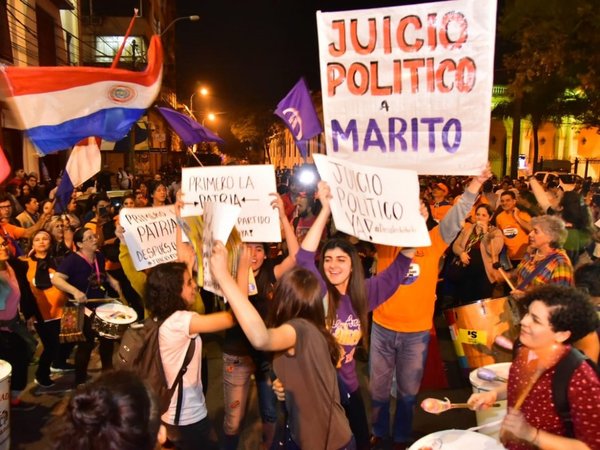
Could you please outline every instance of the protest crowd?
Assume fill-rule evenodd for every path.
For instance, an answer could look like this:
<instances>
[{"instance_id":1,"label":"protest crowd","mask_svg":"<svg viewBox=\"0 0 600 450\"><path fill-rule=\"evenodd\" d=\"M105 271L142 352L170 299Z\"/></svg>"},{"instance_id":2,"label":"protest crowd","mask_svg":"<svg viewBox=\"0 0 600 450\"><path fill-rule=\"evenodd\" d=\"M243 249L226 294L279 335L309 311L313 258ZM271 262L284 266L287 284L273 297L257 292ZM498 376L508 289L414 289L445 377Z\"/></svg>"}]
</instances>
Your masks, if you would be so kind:
<instances>
[{"instance_id":1,"label":"protest crowd","mask_svg":"<svg viewBox=\"0 0 600 450\"><path fill-rule=\"evenodd\" d=\"M530 174L514 179L493 176L488 160L499 161L501 154L491 145L490 114L495 71L494 54L497 1L460 0L360 10L316 12L323 108L319 114L303 77L272 111L285 125L306 165L277 171L274 164L203 166L191 148L198 143L224 144L224 140L195 120L192 94L189 107L181 108L174 95L162 93L163 47L175 43L162 35L178 20L198 21L199 16L179 17L166 26L152 13L152 26L158 25L145 50L145 69L137 71L116 67L138 14L137 8L111 67L40 67L1 66L0 100L29 144L20 150L45 154L72 149L60 180L21 169L35 160L12 158L13 168L0 147L0 390L0 450L12 418L30 419L40 404L28 395L53 392L63 397L52 413L50 448L76 450L233 450L243 447L249 408L259 411L261 428L252 428L262 450L311 450L600 449L600 186L589 177L569 190ZM103 167L100 141L127 142L132 157L137 133L127 134L150 107L177 137L169 149L185 150L199 163L189 167L166 165L150 176L139 176L140 167ZM439 381L446 375L436 336L440 318L446 322L463 379L471 382L474 391L461 403L432 398L417 402L425 380ZM417 435L414 424L418 407L445 423L444 411L462 408L476 412L478 427ZM208 378L207 344L218 335L220 370ZM223 420L217 423L209 413L210 394L222 387ZM567 139L556 134L556 150L568 160ZM496 415L492 422L478 422L490 410ZM541 66L528 72L557 72ZM312 179L302 176L313 162ZM518 130L509 139L520 145Z\"/></svg>"},{"instance_id":2,"label":"protest crowd","mask_svg":"<svg viewBox=\"0 0 600 450\"><path fill-rule=\"evenodd\" d=\"M458 308L485 299L511 298L521 322L520 347L532 351L552 342L564 343L561 354L536 382L520 409L511 409L503 423L503 440L507 448L600 448L600 382L591 365L581 364L570 381L571 435L549 401L556 361L576 347L596 363L599 357L600 231L594 224L600 217L600 188L589 180L566 193L531 178L497 180L488 170L477 177L420 176L421 211L431 238L431 247L412 249L373 245L336 230L329 201L335 194L325 182L303 184L296 169L277 172L277 193L270 198L282 225L283 243L238 244L237 250L218 242L209 255L198 255L190 244L177 239L177 259L140 272L132 264L118 210L172 205L178 217L177 233L182 233L179 173L158 173L151 179L128 177L126 192L115 200L106 191L122 187L123 176L95 177L75 192L63 210L57 208L54 185L38 183L38 174L15 170L0 192L0 288L2 292L0 358L12 364L11 410L24 415L35 406L20 398L28 383L28 365L37 364L33 381L39 389L51 389L64 373L75 372L63 433L55 442L80 442L71 448L95 448L89 430L101 429L88 421L110 421L111 402L126 402L128 427L143 428L135 443L115 440L115 448L154 448L159 440L165 448L237 448L252 378L257 385L264 448L289 448L290 442L302 449L373 449L390 437L396 448L408 448L413 441L412 424L415 401L424 372L435 310ZM102 306L101 299L115 299L132 310L139 321L150 316L160 321L159 346L167 382L172 384L190 341L197 343L182 379L183 398L180 406L175 394L167 409L158 413L153 387L136 375L112 367L123 330L114 337L95 322L94 311ZM207 416L201 334L224 331L223 357L224 423L212 425ZM368 355L371 411L367 411L358 386L355 359L359 353ZM197 286L197 271L202 269L202 257L210 259L210 269L228 302ZM524 367L511 369L508 391L509 406L516 405L519 377L527 377ZM468 403L475 409L486 408L508 392L474 394ZM91 354L97 348L102 364L102 376L96 380L86 373ZM83 320L67 321L65 317L84 306ZM237 258L237 276L227 264L230 257ZM390 411L393 383L397 390L394 410ZM113 429L116 437L126 429Z\"/></svg>"}]
</instances>

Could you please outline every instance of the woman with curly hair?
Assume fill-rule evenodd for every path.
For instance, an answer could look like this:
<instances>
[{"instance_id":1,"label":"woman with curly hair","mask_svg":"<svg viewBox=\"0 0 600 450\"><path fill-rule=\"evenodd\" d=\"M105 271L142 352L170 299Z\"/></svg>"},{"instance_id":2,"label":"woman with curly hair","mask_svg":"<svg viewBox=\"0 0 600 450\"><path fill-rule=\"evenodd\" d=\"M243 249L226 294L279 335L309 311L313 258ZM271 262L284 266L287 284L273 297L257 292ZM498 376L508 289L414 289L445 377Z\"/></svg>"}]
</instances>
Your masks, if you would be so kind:
<instances>
[{"instance_id":1,"label":"woman with curly hair","mask_svg":"<svg viewBox=\"0 0 600 450\"><path fill-rule=\"evenodd\" d=\"M70 399L67 409L60 420L59 433L53 448L57 449L84 450L151 450L157 448L157 438L161 440L159 436L160 419L158 405L150 389L134 373L126 371L115 371L102 374L96 381L80 386Z\"/></svg>"},{"instance_id":2,"label":"woman with curly hair","mask_svg":"<svg viewBox=\"0 0 600 450\"><path fill-rule=\"evenodd\" d=\"M571 421L571 428L560 416L554 398L554 378L563 359L572 355L571 344L598 328L598 317L588 295L574 288L554 285L547 285L531 289L522 300L529 310L521 321L521 329L515 357L510 369L508 383L503 388L471 395L468 402L473 409L484 409L491 406L498 398L507 398L509 410L501 429L502 440L509 450L528 449L534 447L546 449L600 449L600 379L590 364L583 362L575 368L570 379L566 381L566 390ZM535 373L529 368L533 361ZM543 365L537 361L546 361Z\"/></svg>"},{"instance_id":3,"label":"woman with curly hair","mask_svg":"<svg viewBox=\"0 0 600 450\"><path fill-rule=\"evenodd\" d=\"M216 332L232 327L234 323L231 313L224 312L202 315L189 310L194 303L197 286L185 263L174 262L160 265L152 269L147 278L146 287L145 305L152 318L162 322L159 331L159 347L166 379L168 386L173 384L186 355L191 339L195 340L195 349L191 360L183 377L183 394L178 424L175 419L176 413L178 392L174 393L169 409L162 416L162 420L166 427L169 440L179 449L217 449L216 437L209 420L202 387L201 372L202 341L199 334Z\"/></svg>"}]
</instances>

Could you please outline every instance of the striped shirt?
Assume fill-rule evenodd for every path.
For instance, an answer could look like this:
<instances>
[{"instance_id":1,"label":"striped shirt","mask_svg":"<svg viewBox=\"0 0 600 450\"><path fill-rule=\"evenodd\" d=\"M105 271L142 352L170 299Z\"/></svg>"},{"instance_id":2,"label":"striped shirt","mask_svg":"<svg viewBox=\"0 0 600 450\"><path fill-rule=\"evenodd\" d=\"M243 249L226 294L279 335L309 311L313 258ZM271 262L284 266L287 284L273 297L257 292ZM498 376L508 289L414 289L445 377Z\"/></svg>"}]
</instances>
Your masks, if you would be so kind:
<instances>
[{"instance_id":1,"label":"striped shirt","mask_svg":"<svg viewBox=\"0 0 600 450\"><path fill-rule=\"evenodd\" d=\"M547 284L556 284L564 286L574 286L573 271L573 267L566 253L563 249L553 249L551 253L541 260L534 260L535 253L531 252L527 252L516 269L517 283L516 282L517 289L525 290L532 287ZM536 275L526 286L520 286L523 281L527 279L536 268L538 264L544 262L550 254L554 256Z\"/></svg>"}]
</instances>

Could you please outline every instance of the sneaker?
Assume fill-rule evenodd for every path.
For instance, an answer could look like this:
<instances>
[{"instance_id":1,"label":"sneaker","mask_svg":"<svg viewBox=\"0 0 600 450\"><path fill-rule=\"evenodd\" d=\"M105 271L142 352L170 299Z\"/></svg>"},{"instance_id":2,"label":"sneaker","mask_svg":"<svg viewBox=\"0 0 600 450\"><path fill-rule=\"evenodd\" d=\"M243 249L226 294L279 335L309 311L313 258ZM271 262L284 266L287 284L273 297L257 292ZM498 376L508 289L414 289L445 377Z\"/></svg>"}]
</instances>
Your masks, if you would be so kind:
<instances>
[{"instance_id":1,"label":"sneaker","mask_svg":"<svg viewBox=\"0 0 600 450\"><path fill-rule=\"evenodd\" d=\"M67 363L62 363L64 364L56 365L51 365L50 369L51 373L58 373L71 372L75 370L75 366L73 364Z\"/></svg>"},{"instance_id":2,"label":"sneaker","mask_svg":"<svg viewBox=\"0 0 600 450\"><path fill-rule=\"evenodd\" d=\"M35 377L34 379L34 383L43 388L49 388L54 386L56 384L49 378L47 378L47 379Z\"/></svg>"},{"instance_id":3,"label":"sneaker","mask_svg":"<svg viewBox=\"0 0 600 450\"><path fill-rule=\"evenodd\" d=\"M11 411L15 412L22 411L30 411L36 408L36 405L32 403L26 402L20 399L15 399L10 402Z\"/></svg>"}]
</instances>

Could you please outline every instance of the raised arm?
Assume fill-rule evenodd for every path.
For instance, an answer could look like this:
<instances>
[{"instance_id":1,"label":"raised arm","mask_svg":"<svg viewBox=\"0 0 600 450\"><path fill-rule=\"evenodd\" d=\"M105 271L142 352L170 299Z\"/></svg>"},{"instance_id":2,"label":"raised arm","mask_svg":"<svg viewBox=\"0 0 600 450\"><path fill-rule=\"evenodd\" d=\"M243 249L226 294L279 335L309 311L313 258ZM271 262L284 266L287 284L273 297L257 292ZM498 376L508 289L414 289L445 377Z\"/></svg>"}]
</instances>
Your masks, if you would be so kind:
<instances>
[{"instance_id":1,"label":"raised arm","mask_svg":"<svg viewBox=\"0 0 600 450\"><path fill-rule=\"evenodd\" d=\"M545 214L552 205L546 191L540 182L533 175L529 175L528 180L530 188L534 195L538 203L544 212Z\"/></svg>"},{"instance_id":2,"label":"raised arm","mask_svg":"<svg viewBox=\"0 0 600 450\"><path fill-rule=\"evenodd\" d=\"M265 326L264 321L245 295L241 291L238 285L229 272L227 265L227 250L221 242L217 241L214 245L210 263L211 271L229 303L239 323L248 339L255 349L269 351L280 351L292 348L296 342L296 332L292 326L285 324L278 327L269 329Z\"/></svg>"},{"instance_id":3,"label":"raised arm","mask_svg":"<svg viewBox=\"0 0 600 450\"><path fill-rule=\"evenodd\" d=\"M324 180L318 183L318 189L317 198L321 201L322 207L313 224L310 228L301 244L301 248L308 251L315 252L318 248L324 230L327 224L331 212L330 205L331 193L329 185Z\"/></svg>"},{"instance_id":4,"label":"raised arm","mask_svg":"<svg viewBox=\"0 0 600 450\"><path fill-rule=\"evenodd\" d=\"M279 219L282 226L285 241L287 242L288 253L287 257L279 264L274 267L274 274L276 279L278 279L287 271L294 267L296 261L295 257L299 249L298 241L293 228L286 215L283 200L277 193L270 194L275 197L271 203L272 207L278 210Z\"/></svg>"},{"instance_id":5,"label":"raised arm","mask_svg":"<svg viewBox=\"0 0 600 450\"><path fill-rule=\"evenodd\" d=\"M490 167L488 163L479 176L473 177L471 181L460 198L447 213L440 223L440 232L443 239L449 245L461 230L464 221L474 204L482 185L491 175Z\"/></svg>"}]
</instances>

